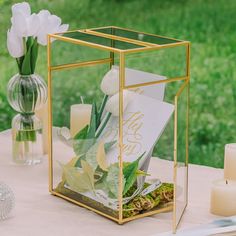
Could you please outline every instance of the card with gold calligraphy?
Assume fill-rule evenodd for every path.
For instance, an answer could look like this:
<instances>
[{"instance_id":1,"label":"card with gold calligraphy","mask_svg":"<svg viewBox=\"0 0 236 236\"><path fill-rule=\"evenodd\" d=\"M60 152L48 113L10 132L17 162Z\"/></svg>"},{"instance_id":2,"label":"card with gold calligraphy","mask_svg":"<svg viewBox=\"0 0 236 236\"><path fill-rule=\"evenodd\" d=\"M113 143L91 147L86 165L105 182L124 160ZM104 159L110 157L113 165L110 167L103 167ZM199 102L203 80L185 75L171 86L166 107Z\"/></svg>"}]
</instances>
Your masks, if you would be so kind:
<instances>
[{"instance_id":1,"label":"card with gold calligraphy","mask_svg":"<svg viewBox=\"0 0 236 236\"><path fill-rule=\"evenodd\" d=\"M132 92L131 100L124 112L123 121L123 161L130 162L134 161L141 155L145 152L149 154L155 144L161 135L171 116L174 110L174 105L164 102L142 95ZM102 138L107 142L119 140L119 117L112 117L106 127L106 128L102 134ZM109 164L113 163L118 162L119 150L119 146L117 141L117 145L114 145L107 154L107 161Z\"/></svg>"}]
</instances>

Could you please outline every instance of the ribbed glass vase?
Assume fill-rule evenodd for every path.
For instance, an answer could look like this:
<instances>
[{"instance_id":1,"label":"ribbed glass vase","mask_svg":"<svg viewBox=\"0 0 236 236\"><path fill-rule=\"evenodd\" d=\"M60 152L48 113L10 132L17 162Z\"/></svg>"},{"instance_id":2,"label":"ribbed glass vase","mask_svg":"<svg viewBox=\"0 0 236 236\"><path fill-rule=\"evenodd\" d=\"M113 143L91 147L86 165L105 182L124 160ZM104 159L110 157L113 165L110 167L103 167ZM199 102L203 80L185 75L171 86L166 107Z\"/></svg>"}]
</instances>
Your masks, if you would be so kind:
<instances>
[{"instance_id":1,"label":"ribbed glass vase","mask_svg":"<svg viewBox=\"0 0 236 236\"><path fill-rule=\"evenodd\" d=\"M8 100L13 109L19 113L19 114L14 117L12 121L12 145L13 145L12 149L13 159L16 163L28 165L37 164L41 162L43 154L42 135L42 126L41 122L35 115L35 111L39 109L46 103L47 99L47 87L44 81L40 76L36 74L28 75L23 75L17 74L12 77L8 84Z\"/></svg>"}]
</instances>

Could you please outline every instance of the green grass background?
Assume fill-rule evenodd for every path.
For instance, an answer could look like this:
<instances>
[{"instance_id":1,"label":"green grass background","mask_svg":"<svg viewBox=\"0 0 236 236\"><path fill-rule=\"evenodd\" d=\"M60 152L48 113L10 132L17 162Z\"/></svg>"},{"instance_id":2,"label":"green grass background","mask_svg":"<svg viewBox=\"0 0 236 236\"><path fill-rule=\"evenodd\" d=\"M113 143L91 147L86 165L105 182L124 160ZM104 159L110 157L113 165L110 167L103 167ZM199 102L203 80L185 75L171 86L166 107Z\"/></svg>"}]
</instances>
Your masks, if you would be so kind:
<instances>
[{"instance_id":1,"label":"green grass background","mask_svg":"<svg viewBox=\"0 0 236 236\"><path fill-rule=\"evenodd\" d=\"M192 44L191 61L191 99L190 122L190 162L210 166L223 167L224 144L236 141L236 80L236 73L235 69L236 55L236 0L127 0L56 0L52 1L46 0L38 0L29 2L33 12L37 12L41 9L48 9L53 13L61 17L64 23L70 23L70 29L96 27L110 25L115 25L166 36L189 40ZM0 0L0 106L0 129L4 130L11 126L11 120L15 113L8 104L6 97L6 86L8 81L17 71L16 63L8 54L6 47L6 32L10 25L11 5L18 1ZM46 48L41 47L36 72L46 78L47 73L46 64Z\"/></svg>"}]
</instances>

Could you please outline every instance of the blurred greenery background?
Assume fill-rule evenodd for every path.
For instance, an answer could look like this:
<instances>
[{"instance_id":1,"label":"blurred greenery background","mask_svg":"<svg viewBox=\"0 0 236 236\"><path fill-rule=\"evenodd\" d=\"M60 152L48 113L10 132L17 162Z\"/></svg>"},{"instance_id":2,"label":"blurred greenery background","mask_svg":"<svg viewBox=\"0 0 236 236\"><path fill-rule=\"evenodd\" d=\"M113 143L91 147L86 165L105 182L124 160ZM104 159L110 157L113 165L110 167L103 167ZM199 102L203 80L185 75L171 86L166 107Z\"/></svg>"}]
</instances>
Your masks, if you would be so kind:
<instances>
[{"instance_id":1,"label":"blurred greenery background","mask_svg":"<svg viewBox=\"0 0 236 236\"><path fill-rule=\"evenodd\" d=\"M217 167L223 167L224 145L230 142L235 142L236 138L235 132L236 128L235 122L236 114L236 72L235 68L236 56L236 19L235 15L236 9L236 0L230 0L117 0L53 0L40 0L34 1L30 0L33 13L46 8L62 18L63 23L70 23L70 29L87 28L111 25L115 25L166 36L189 40L192 44L191 59L191 99L190 122L190 162ZM15 113L8 104L6 97L6 87L9 80L17 71L16 63L8 54L6 47L6 32L10 25L11 5L19 1L0 0L0 76L1 80L0 87L0 129L3 130L11 127L11 120ZM46 48L41 47L36 72L46 78L47 73L46 62Z\"/></svg>"}]
</instances>

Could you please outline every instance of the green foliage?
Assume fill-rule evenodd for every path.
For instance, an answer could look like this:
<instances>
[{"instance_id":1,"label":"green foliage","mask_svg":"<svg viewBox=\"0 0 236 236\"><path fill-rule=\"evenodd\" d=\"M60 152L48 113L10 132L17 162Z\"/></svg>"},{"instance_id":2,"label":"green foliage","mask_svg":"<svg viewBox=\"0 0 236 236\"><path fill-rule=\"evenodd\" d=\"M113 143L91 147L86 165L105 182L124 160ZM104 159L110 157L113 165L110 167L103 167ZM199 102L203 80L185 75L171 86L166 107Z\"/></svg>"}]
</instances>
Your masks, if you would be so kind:
<instances>
[{"instance_id":1,"label":"green foliage","mask_svg":"<svg viewBox=\"0 0 236 236\"><path fill-rule=\"evenodd\" d=\"M112 141L104 144L105 152L107 153L109 150L117 141Z\"/></svg>"},{"instance_id":2,"label":"green foliage","mask_svg":"<svg viewBox=\"0 0 236 236\"><path fill-rule=\"evenodd\" d=\"M20 63L18 63L19 71L20 74L25 75L29 75L34 73L36 65L38 53L38 47L37 40L32 38L33 37L29 37L26 42L26 55L19 59Z\"/></svg>"},{"instance_id":3,"label":"green foliage","mask_svg":"<svg viewBox=\"0 0 236 236\"><path fill-rule=\"evenodd\" d=\"M53 13L61 17L63 22L70 24L70 29L97 27L105 25L116 25L156 34L185 39L191 41L191 65L190 144L190 162L218 167L223 167L224 143L235 142L236 120L236 73L235 69L236 53L235 41L236 35L235 27L236 23L235 17L236 5L236 0L215 0L203 0L159 1L147 0L143 1L137 0L128 1L114 0L109 1L103 0L45 1L41 0L37 1L29 0L33 11L38 11L43 8L48 9ZM6 32L10 24L11 11L10 6L17 1L4 0L0 2L0 20L1 24L0 31L0 69L1 73L0 96L0 126L1 130L9 128L11 119L14 114L6 99L6 86L8 81L17 71L16 63L8 54L6 47ZM69 125L68 110L62 114L61 107L69 107L70 104L77 103L82 94L88 103L92 103L93 99L102 100L102 95L98 90L100 81L93 76L92 69L87 67L88 79L77 82L76 87L69 77L55 82L55 92L59 88L64 88L55 98L54 123L59 125L66 121ZM40 48L36 72L47 79L46 48ZM71 46L71 50L62 46L59 59L79 59L74 56L83 56L83 50L75 51L75 47ZM75 70L70 76L76 78L84 72ZM148 60L147 67L153 66L152 62ZM104 75L97 73L97 77Z\"/></svg>"},{"instance_id":4,"label":"green foliage","mask_svg":"<svg viewBox=\"0 0 236 236\"><path fill-rule=\"evenodd\" d=\"M123 186L123 196L126 195L126 194L134 184L137 177L140 173L138 169L138 165L140 160L143 156L146 153L143 153L136 161L130 162L124 162L123 165L123 178L122 182ZM111 196L116 198L118 197L119 179L119 165L120 164L116 163L109 166L108 172L105 183L106 183L106 185L112 195ZM143 174L145 174L144 171Z\"/></svg>"},{"instance_id":5,"label":"green foliage","mask_svg":"<svg viewBox=\"0 0 236 236\"><path fill-rule=\"evenodd\" d=\"M84 139L88 138L87 137L87 136L89 125L87 125L77 133L74 137L75 140Z\"/></svg>"},{"instance_id":6,"label":"green foliage","mask_svg":"<svg viewBox=\"0 0 236 236\"><path fill-rule=\"evenodd\" d=\"M111 194L111 197L117 198L118 197L119 189L119 168L118 163L116 163L111 165L110 165L106 179L105 183ZM122 179L123 188L124 188L126 180L125 181L124 175Z\"/></svg>"},{"instance_id":7,"label":"green foliage","mask_svg":"<svg viewBox=\"0 0 236 236\"><path fill-rule=\"evenodd\" d=\"M93 102L91 114L91 118L89 127L87 135L87 138L95 138L95 134L97 129L99 125L98 123L97 125L97 119L98 115L96 103L94 102Z\"/></svg>"},{"instance_id":8,"label":"green foliage","mask_svg":"<svg viewBox=\"0 0 236 236\"><path fill-rule=\"evenodd\" d=\"M102 115L107 101L109 97L108 95L104 95L104 97L102 101L102 103L99 110L97 118L97 123L100 124Z\"/></svg>"},{"instance_id":9,"label":"green foliage","mask_svg":"<svg viewBox=\"0 0 236 236\"><path fill-rule=\"evenodd\" d=\"M135 181L137 176L136 174L138 170L138 165L140 160L144 155L146 153L143 153L136 161L126 164L123 168L123 175L125 180L125 185L123 191L124 196L127 192L133 185Z\"/></svg>"}]
</instances>

